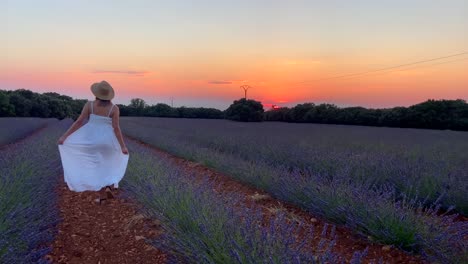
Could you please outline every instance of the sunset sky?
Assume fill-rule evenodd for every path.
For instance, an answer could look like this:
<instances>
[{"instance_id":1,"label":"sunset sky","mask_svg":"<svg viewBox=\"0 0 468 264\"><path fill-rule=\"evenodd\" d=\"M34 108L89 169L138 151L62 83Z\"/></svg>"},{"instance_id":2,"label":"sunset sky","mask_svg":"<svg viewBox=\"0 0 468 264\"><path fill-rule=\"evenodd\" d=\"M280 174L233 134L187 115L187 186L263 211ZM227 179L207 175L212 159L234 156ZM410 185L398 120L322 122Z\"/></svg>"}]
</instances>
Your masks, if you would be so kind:
<instances>
[{"instance_id":1,"label":"sunset sky","mask_svg":"<svg viewBox=\"0 0 468 264\"><path fill-rule=\"evenodd\" d=\"M44 0L38 1L0 0L0 89L9 90L23 88L39 92L54 91L77 98L92 99L89 87L93 82L107 80L116 90L115 102L127 104L131 98L139 97L151 104L159 102L168 103L174 98L174 106L202 106L226 109L233 100L243 97L242 84L251 85L248 97L262 101L267 108L272 104L291 106L301 102L332 103L342 106L358 105L372 107L406 106L429 99L468 99L468 0L346 1L245 0L215 1L84 1ZM377 70L426 60L432 61L379 71Z\"/></svg>"}]
</instances>

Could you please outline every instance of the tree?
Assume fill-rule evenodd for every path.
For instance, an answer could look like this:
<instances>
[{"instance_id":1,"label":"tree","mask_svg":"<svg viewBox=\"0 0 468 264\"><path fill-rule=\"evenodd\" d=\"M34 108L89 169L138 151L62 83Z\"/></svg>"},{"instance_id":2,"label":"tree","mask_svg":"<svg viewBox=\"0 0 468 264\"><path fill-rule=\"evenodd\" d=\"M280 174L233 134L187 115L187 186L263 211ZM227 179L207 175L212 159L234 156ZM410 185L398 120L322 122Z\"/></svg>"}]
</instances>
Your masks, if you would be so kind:
<instances>
[{"instance_id":1,"label":"tree","mask_svg":"<svg viewBox=\"0 0 468 264\"><path fill-rule=\"evenodd\" d=\"M11 104L10 103L9 95L6 93L0 90L0 117L8 117L15 116L15 109L13 105Z\"/></svg>"},{"instance_id":2,"label":"tree","mask_svg":"<svg viewBox=\"0 0 468 264\"><path fill-rule=\"evenodd\" d=\"M395 108L387 109L383 109L381 115L379 119L379 124L383 126L398 127L403 127L407 126L404 119L407 114L408 110L406 107L393 107Z\"/></svg>"},{"instance_id":3,"label":"tree","mask_svg":"<svg viewBox=\"0 0 468 264\"><path fill-rule=\"evenodd\" d=\"M88 100L82 99L74 99L76 100L72 100L70 104L71 108L71 112L70 117L75 120L77 119Z\"/></svg>"},{"instance_id":4,"label":"tree","mask_svg":"<svg viewBox=\"0 0 468 264\"><path fill-rule=\"evenodd\" d=\"M133 98L132 100L131 98L130 105L128 106L136 108L138 108L136 109L141 108L141 109L146 107L147 105L145 101L143 99L139 98Z\"/></svg>"},{"instance_id":5,"label":"tree","mask_svg":"<svg viewBox=\"0 0 468 264\"><path fill-rule=\"evenodd\" d=\"M46 118L50 117L51 113L50 107L46 98L42 97L38 97L37 99L33 101L31 112L31 116L37 117L41 117Z\"/></svg>"},{"instance_id":6,"label":"tree","mask_svg":"<svg viewBox=\"0 0 468 264\"><path fill-rule=\"evenodd\" d=\"M183 106L180 106L182 107L177 108L178 114L179 117L184 118L194 118L196 117L195 113L192 108L187 107Z\"/></svg>"},{"instance_id":7,"label":"tree","mask_svg":"<svg viewBox=\"0 0 468 264\"><path fill-rule=\"evenodd\" d=\"M211 108L197 107L186 107L182 106L182 107L177 108L178 113L178 117L185 118L197 118L216 119L220 119L224 118L224 114L222 110Z\"/></svg>"},{"instance_id":8,"label":"tree","mask_svg":"<svg viewBox=\"0 0 468 264\"><path fill-rule=\"evenodd\" d=\"M247 100L244 98L235 101L228 108L225 113L226 118L231 120L247 122L258 122L263 120L263 115L264 111L263 106L260 102L253 100Z\"/></svg>"},{"instance_id":9,"label":"tree","mask_svg":"<svg viewBox=\"0 0 468 264\"><path fill-rule=\"evenodd\" d=\"M292 108L290 112L289 113L289 120L291 120L293 122L306 122L306 113L315 107L315 104L311 103L305 103L303 104L299 104Z\"/></svg>"},{"instance_id":10,"label":"tree","mask_svg":"<svg viewBox=\"0 0 468 264\"><path fill-rule=\"evenodd\" d=\"M63 119L67 117L71 117L72 115L72 109L70 105L70 104L65 101L55 98L51 98L50 102L49 100L49 105L51 113L51 117L54 117L59 119Z\"/></svg>"},{"instance_id":11,"label":"tree","mask_svg":"<svg viewBox=\"0 0 468 264\"><path fill-rule=\"evenodd\" d=\"M304 117L303 118L306 122L327 123L335 123L337 119L339 111L338 107L332 104L321 104L311 108L311 109L306 112Z\"/></svg>"},{"instance_id":12,"label":"tree","mask_svg":"<svg viewBox=\"0 0 468 264\"><path fill-rule=\"evenodd\" d=\"M15 112L15 116L22 117L29 117L31 112L32 106L31 100L28 99L24 97L19 93L12 93L9 97L9 102L14 106Z\"/></svg>"},{"instance_id":13,"label":"tree","mask_svg":"<svg viewBox=\"0 0 468 264\"><path fill-rule=\"evenodd\" d=\"M132 108L134 114L137 115L143 115L144 111L147 106L146 102L143 99L139 98L135 98L131 99L129 107Z\"/></svg>"},{"instance_id":14,"label":"tree","mask_svg":"<svg viewBox=\"0 0 468 264\"><path fill-rule=\"evenodd\" d=\"M162 117L177 117L178 115L177 110L174 109L170 106L166 104L162 103L158 103L158 104L150 106L145 108L145 115L149 116Z\"/></svg>"},{"instance_id":15,"label":"tree","mask_svg":"<svg viewBox=\"0 0 468 264\"><path fill-rule=\"evenodd\" d=\"M289 115L290 109L286 107L282 107L280 108L272 109L265 112L264 115L264 120L267 121L282 121L284 122L289 121Z\"/></svg>"},{"instance_id":16,"label":"tree","mask_svg":"<svg viewBox=\"0 0 468 264\"><path fill-rule=\"evenodd\" d=\"M29 100L31 100L35 99L36 95L37 94L29 90L23 89L19 89L15 91L15 93L20 95L25 98Z\"/></svg>"},{"instance_id":17,"label":"tree","mask_svg":"<svg viewBox=\"0 0 468 264\"><path fill-rule=\"evenodd\" d=\"M120 115L123 116L131 116L135 115L133 113L133 108L130 107L126 105L120 104L116 104L120 111Z\"/></svg>"}]
</instances>

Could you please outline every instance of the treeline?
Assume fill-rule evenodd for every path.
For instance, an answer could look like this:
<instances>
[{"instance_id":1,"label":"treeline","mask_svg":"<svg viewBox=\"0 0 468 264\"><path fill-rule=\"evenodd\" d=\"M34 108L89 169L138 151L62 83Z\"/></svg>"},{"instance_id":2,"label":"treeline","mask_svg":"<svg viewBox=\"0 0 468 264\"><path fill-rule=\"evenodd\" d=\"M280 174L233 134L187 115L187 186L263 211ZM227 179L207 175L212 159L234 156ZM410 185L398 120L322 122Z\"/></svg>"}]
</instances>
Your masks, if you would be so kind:
<instances>
[{"instance_id":1,"label":"treeline","mask_svg":"<svg viewBox=\"0 0 468 264\"><path fill-rule=\"evenodd\" d=\"M316 105L312 103L299 104L291 108L285 108L273 109L265 112L264 117L264 121L279 121L288 122L311 123L336 124L357 125L414 128L443 129L460 130L468 131L468 104L463 100L460 99L456 100L429 100L425 102L408 107L397 107L385 109L369 109L361 107L351 107L341 108L331 104L322 104Z\"/></svg>"},{"instance_id":2,"label":"treeline","mask_svg":"<svg viewBox=\"0 0 468 264\"><path fill-rule=\"evenodd\" d=\"M161 117L186 118L195 118L216 119L220 119L224 118L224 112L218 109L213 108L195 107L172 107L168 105L163 103L159 103L154 105L148 105L143 99L137 98L133 98L129 105L124 105L118 104L120 111L122 116L138 116Z\"/></svg>"},{"instance_id":3,"label":"treeline","mask_svg":"<svg viewBox=\"0 0 468 264\"><path fill-rule=\"evenodd\" d=\"M74 99L70 97L56 93L37 93L23 89L10 91L0 90L0 117L38 117L63 119L68 117L74 119L78 117L83 107L88 100L78 99ZM166 104L161 103L154 105L148 105L144 100L136 98L131 100L129 105L118 104L122 116L141 116L164 117L202 118L224 118L224 113L220 110L212 108L197 107L180 107L174 108Z\"/></svg>"},{"instance_id":4,"label":"treeline","mask_svg":"<svg viewBox=\"0 0 468 264\"><path fill-rule=\"evenodd\" d=\"M87 101L87 100L74 99L68 96L58 94L53 92L43 93L42 94L23 89L11 91L0 90L0 117L33 117L54 118L63 119L68 117L76 119L79 115L83 106Z\"/></svg>"},{"instance_id":5,"label":"treeline","mask_svg":"<svg viewBox=\"0 0 468 264\"><path fill-rule=\"evenodd\" d=\"M332 104L317 104L309 103L299 104L294 107L273 109L265 112L261 103L254 100L239 99L235 101L224 111L215 108L193 107L172 107L166 104L160 103L153 105L148 105L143 99L135 98L127 105L118 104L122 116L139 116L185 118L228 119L238 121L274 121L308 123L338 124L395 127L463 130L468 132L468 103L463 100L431 100L408 107L397 107L385 109L369 109L362 107L349 107L341 108ZM49 117L62 119L69 117L76 120L87 100L77 99L55 93L37 93L23 89L11 91L0 90L0 117Z\"/></svg>"}]
</instances>

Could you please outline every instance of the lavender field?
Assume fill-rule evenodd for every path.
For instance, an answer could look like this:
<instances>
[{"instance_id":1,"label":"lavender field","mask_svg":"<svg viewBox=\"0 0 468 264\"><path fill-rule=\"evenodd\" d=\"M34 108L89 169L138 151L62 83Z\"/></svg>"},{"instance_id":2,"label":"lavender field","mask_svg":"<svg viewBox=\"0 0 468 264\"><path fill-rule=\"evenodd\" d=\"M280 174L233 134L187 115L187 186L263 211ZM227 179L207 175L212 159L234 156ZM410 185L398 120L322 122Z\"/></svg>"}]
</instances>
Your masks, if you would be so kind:
<instances>
[{"instance_id":1,"label":"lavender field","mask_svg":"<svg viewBox=\"0 0 468 264\"><path fill-rule=\"evenodd\" d=\"M18 143L8 145L0 151L0 263L45 263L42 257L50 251L47 245L54 237L56 224L60 220L56 205L57 196L54 190L57 185L61 171L60 161L56 145L56 141L59 136L72 123L68 120L51 122L48 127ZM22 121L19 127L24 128L33 128L43 123L43 119L28 119ZM2 130L2 135L7 131L13 134L8 139L15 137L14 130ZM19 119L15 119L10 123L3 119L3 123L18 124Z\"/></svg>"},{"instance_id":2,"label":"lavender field","mask_svg":"<svg viewBox=\"0 0 468 264\"><path fill-rule=\"evenodd\" d=\"M24 137L28 135L32 132L54 122L57 122L58 120L54 118L0 118L0 135L0 146L13 142Z\"/></svg>"},{"instance_id":3,"label":"lavender field","mask_svg":"<svg viewBox=\"0 0 468 264\"><path fill-rule=\"evenodd\" d=\"M463 132L305 124L265 123L239 123L222 120L201 120L158 118L124 117L122 123L123 133L182 157L202 163L225 173L238 180L267 191L275 197L293 203L314 214L322 216L336 223L348 226L374 240L420 254L441 262L458 262L466 260L468 255L466 237L468 233L468 222L456 221L457 214L468 215L468 199L465 194L468 189L468 134Z\"/></svg>"},{"instance_id":4,"label":"lavender field","mask_svg":"<svg viewBox=\"0 0 468 264\"><path fill-rule=\"evenodd\" d=\"M125 117L120 121L124 133L177 155L212 167L239 181L267 191L275 198L292 203L315 215L325 218L336 224L348 227L369 240L395 246L438 263L465 263L468 257L466 238L468 234L467 222L456 219L458 214L466 215L467 159L463 152L468 149L467 134L462 132L299 124L259 123L240 123L216 120L199 120ZM366 252L356 251L350 259L332 251L333 235L323 235L320 250L304 250L305 238L323 230L316 230L298 240L299 229L304 223L291 221L280 211L267 227L261 227L262 212L236 206L243 199L235 195L219 197L210 181L194 182L188 172L169 160L158 158L146 147L129 140L130 160L122 186L129 198L138 201L146 215L159 221L165 234L149 242L168 253L176 263L360 263ZM32 128L24 140L12 142L0 149L0 263L46 263L45 257L50 251L49 245L54 239L60 219L55 189L59 184L62 171L56 143L57 138L70 126L72 120L48 121L46 128L34 133ZM39 121L25 118L22 127L34 127ZM15 134L13 129L7 135Z\"/></svg>"},{"instance_id":5,"label":"lavender field","mask_svg":"<svg viewBox=\"0 0 468 264\"><path fill-rule=\"evenodd\" d=\"M221 197L213 192L214 183L207 181L196 183L190 180L190 175L169 159L158 159L154 157L149 149L133 142L128 142L132 155L124 182L124 188L143 205L145 213L161 221L165 235L151 242L157 247L172 253L172 262L177 263L343 263L361 263L360 258L366 253L356 251L352 259L347 259L330 251L334 236L323 235L323 247L313 252L303 249L306 240L309 236L313 236L313 231L303 237L299 242L297 237L302 223L288 221L286 215L280 214L269 222L270 226L262 227L262 212L246 208L240 208L236 205L242 197L232 196Z\"/></svg>"},{"instance_id":6,"label":"lavender field","mask_svg":"<svg viewBox=\"0 0 468 264\"><path fill-rule=\"evenodd\" d=\"M330 251L333 236L323 235L323 247L314 253L303 249L304 241L297 241L297 235L301 223L288 221L285 215L279 214L277 218L271 220L269 227L261 228L262 214L247 208L234 210L235 204L239 201L239 197L226 197L219 199L212 190L212 182L195 183L188 180L187 173L179 169L177 164L155 158L147 148L129 141L132 156L122 185L130 198L139 201L147 215L161 222L165 234L152 242L156 247L171 253L172 260L177 263L323 263L327 262L340 263L348 262L359 263L365 252L356 251L352 259L347 259ZM56 189L59 185L62 170L55 140L71 125L71 120L50 123L44 130L31 134L19 142L13 142L0 150L0 263L49 263L45 256L51 252L50 246L57 232L57 226L61 221L57 206L58 200ZM24 121L27 125L30 119Z\"/></svg>"}]
</instances>

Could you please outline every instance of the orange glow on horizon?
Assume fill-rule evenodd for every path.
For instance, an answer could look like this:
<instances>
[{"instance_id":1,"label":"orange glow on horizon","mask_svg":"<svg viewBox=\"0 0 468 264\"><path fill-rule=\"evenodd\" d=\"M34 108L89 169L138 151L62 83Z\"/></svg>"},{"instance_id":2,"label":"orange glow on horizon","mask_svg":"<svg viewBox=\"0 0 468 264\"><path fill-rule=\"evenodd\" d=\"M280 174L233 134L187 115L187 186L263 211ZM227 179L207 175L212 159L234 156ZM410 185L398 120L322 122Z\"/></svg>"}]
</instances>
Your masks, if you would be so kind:
<instances>
[{"instance_id":1,"label":"orange glow on horizon","mask_svg":"<svg viewBox=\"0 0 468 264\"><path fill-rule=\"evenodd\" d=\"M116 101L126 103L132 98L140 97L150 102L156 102L162 98L180 97L198 99L232 101L243 97L243 90L239 89L242 84L248 84L253 87L248 91L248 97L260 101L267 107L274 105L283 106L292 106L301 102L323 102L348 105L362 105L371 107L405 105L417 103L431 98L438 99L468 99L468 79L461 65L468 65L468 60L455 64L441 65L437 67L420 67L412 69L398 69L393 71L364 75L357 78L342 78L327 80L330 76L335 76L334 72L357 72L350 67L345 69L337 66L333 72L333 61L295 60L271 60L261 61L225 74L206 65L197 69L195 64L188 68L172 65L167 68L158 67L126 70L118 69L107 70L96 68L64 68L64 70L17 66L1 69L0 78L2 84L10 89L25 88L40 92L54 91L78 98L90 98L89 87L95 81L108 80L116 90ZM220 68L233 68L230 64L220 65Z\"/></svg>"}]
</instances>

